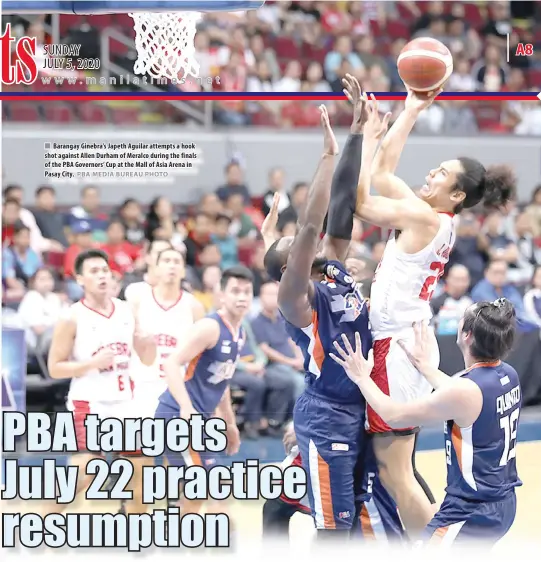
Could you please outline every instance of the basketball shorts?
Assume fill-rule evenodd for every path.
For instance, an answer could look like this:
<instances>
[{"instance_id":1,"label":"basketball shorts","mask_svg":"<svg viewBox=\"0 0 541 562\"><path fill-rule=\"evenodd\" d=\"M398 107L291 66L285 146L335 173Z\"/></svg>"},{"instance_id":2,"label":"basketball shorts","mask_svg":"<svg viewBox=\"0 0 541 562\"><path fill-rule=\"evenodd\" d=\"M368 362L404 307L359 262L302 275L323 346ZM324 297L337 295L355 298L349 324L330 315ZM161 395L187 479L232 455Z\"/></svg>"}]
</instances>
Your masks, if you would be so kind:
<instances>
[{"instance_id":1,"label":"basketball shorts","mask_svg":"<svg viewBox=\"0 0 541 562\"><path fill-rule=\"evenodd\" d=\"M516 496L513 490L497 502L474 502L447 495L439 510L432 520L425 529L425 538L423 543L428 546L444 547L461 546L470 543L477 543L490 547L500 540L510 529L514 521L516 513Z\"/></svg>"},{"instance_id":2,"label":"basketball shorts","mask_svg":"<svg viewBox=\"0 0 541 562\"><path fill-rule=\"evenodd\" d=\"M397 341L403 341L409 347L414 345L414 334L412 329L396 337L389 337L376 340L373 345L374 365L371 377L380 390L397 402L406 403L418 399L431 393L432 387L413 365ZM410 435L419 432L419 427L392 428L367 404L366 415L366 429L369 433L379 435ZM434 366L439 366L439 349L434 336L434 343L432 361Z\"/></svg>"},{"instance_id":3,"label":"basketball shorts","mask_svg":"<svg viewBox=\"0 0 541 562\"><path fill-rule=\"evenodd\" d=\"M363 448L365 436L363 425L364 415L362 404L347 405L328 402L306 390L297 400L294 410L294 426L303 467L307 473L309 505L317 529L350 529L355 522L355 497L354 474L359 453Z\"/></svg>"},{"instance_id":4,"label":"basketball shorts","mask_svg":"<svg viewBox=\"0 0 541 562\"><path fill-rule=\"evenodd\" d=\"M215 466L224 464L224 457L225 453L220 453L208 451L195 451L190 448L182 452L173 451L166 445L164 454L169 465L177 467L184 466L200 466L208 468ZM154 417L156 419L164 419L166 423L170 420L175 419L180 417L180 412L178 408L173 408L169 405L159 402Z\"/></svg>"},{"instance_id":5,"label":"basketball shorts","mask_svg":"<svg viewBox=\"0 0 541 562\"><path fill-rule=\"evenodd\" d=\"M142 380L140 381L136 379L135 381L133 393L133 405L134 417L147 418L154 418L158 405L160 397L167 388L166 383L159 380L154 380L150 381Z\"/></svg>"},{"instance_id":6,"label":"basketball shorts","mask_svg":"<svg viewBox=\"0 0 541 562\"><path fill-rule=\"evenodd\" d=\"M68 403L68 409L73 413L74 424L78 450L79 452L83 452L87 451L87 443L85 421L88 414L97 415L100 420L109 418L124 419L133 417L133 404L132 400L113 401L92 401L70 400Z\"/></svg>"},{"instance_id":7,"label":"basketball shorts","mask_svg":"<svg viewBox=\"0 0 541 562\"><path fill-rule=\"evenodd\" d=\"M356 539L371 540L383 543L402 541L404 537L404 531L396 505L379 480L371 445L368 454L357 463L355 478L355 502L356 510L351 532L351 536ZM282 495L279 500L288 504L296 512L311 514L308 495L299 500L292 500ZM282 464L282 468L289 466L302 466L301 456L298 447L294 447L291 453Z\"/></svg>"}]
</instances>

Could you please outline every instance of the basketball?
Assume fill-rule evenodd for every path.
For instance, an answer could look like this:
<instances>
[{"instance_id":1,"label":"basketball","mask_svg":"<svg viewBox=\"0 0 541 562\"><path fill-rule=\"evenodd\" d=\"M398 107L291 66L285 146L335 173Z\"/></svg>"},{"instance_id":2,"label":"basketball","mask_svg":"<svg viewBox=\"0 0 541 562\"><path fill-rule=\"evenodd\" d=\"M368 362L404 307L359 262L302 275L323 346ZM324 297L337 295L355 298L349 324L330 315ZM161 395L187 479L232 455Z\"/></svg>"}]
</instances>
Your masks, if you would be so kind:
<instances>
[{"instance_id":1,"label":"basketball","mask_svg":"<svg viewBox=\"0 0 541 562\"><path fill-rule=\"evenodd\" d=\"M451 74L453 70L453 61L451 53L445 45L436 39L428 38L418 38L409 42L402 50L397 60L398 71L403 82L413 90L420 92L429 92L441 87Z\"/></svg>"}]
</instances>

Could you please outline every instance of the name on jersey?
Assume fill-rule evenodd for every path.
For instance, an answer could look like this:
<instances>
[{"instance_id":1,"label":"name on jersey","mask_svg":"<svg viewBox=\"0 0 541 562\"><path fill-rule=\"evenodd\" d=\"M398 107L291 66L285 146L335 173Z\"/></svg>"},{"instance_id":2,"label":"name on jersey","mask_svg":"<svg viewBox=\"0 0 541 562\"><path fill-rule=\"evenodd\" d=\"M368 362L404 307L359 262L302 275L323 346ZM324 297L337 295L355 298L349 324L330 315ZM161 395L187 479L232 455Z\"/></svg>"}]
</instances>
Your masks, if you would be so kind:
<instances>
[{"instance_id":1,"label":"name on jersey","mask_svg":"<svg viewBox=\"0 0 541 562\"><path fill-rule=\"evenodd\" d=\"M505 394L497 397L496 402L497 413L502 414L514 407L514 406L520 402L521 395L520 386L516 385L518 386L515 387Z\"/></svg>"},{"instance_id":2,"label":"name on jersey","mask_svg":"<svg viewBox=\"0 0 541 562\"><path fill-rule=\"evenodd\" d=\"M174 337L167 334L157 334L154 339L155 339L156 346L167 347L177 347L178 342L177 338Z\"/></svg>"},{"instance_id":3,"label":"name on jersey","mask_svg":"<svg viewBox=\"0 0 541 562\"><path fill-rule=\"evenodd\" d=\"M94 356L103 350L107 349L112 350L115 356L122 356L126 357L126 361L118 363L110 367L98 370L100 373L111 372L116 369L117 370L128 369L128 360L131 355L130 347L127 343L121 342L115 342L110 344L99 347L91 356Z\"/></svg>"}]
</instances>

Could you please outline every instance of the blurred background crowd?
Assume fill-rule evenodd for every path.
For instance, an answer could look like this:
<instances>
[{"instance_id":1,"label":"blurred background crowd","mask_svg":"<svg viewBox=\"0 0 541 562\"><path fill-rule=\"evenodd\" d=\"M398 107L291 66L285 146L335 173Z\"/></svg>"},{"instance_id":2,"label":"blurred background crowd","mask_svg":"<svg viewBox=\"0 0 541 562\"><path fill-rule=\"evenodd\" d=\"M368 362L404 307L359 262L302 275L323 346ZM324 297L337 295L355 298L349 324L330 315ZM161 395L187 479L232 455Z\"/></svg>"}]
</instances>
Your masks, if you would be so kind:
<instances>
[{"instance_id":1,"label":"blurred background crowd","mask_svg":"<svg viewBox=\"0 0 541 562\"><path fill-rule=\"evenodd\" d=\"M341 77L348 72L356 75L365 90L379 92L399 91L403 89L396 67L397 56L408 40L418 36L434 37L446 44L454 55L454 71L447 85L450 91L541 91L541 3L531 1L472 2L442 1L424 2L368 1L269 1L260 9L247 12L206 14L199 25L195 43L202 80L188 79L157 85L161 90L251 92L342 92ZM12 121L93 122L125 123L199 120L197 111L210 110L214 124L278 127L312 127L318 124L317 102L216 101L179 104L144 102L35 105L22 102L4 104L4 117ZM132 77L135 58L133 21L128 14L94 16L67 15L35 17L31 22L15 16L4 16L3 22L11 21L18 36L26 33L39 38L41 58L46 59L42 44L52 41L82 45L80 57L100 58L102 64L99 75ZM416 130L423 134L469 135L481 131L527 135L541 135L541 106L531 102L469 102L447 100L435 102L419 121ZM47 70L44 75L58 74L62 80L55 82L38 80L31 88L46 91L133 89L158 90L123 82L89 85L81 72L81 80L71 83L62 78L70 74L59 70ZM344 101L328 101L327 105L334 123L348 125L350 110ZM386 102L382 108L396 116L402 107L402 102ZM516 53L518 45L532 45L533 54L526 57ZM507 56L507 35L511 49Z\"/></svg>"},{"instance_id":2,"label":"blurred background crowd","mask_svg":"<svg viewBox=\"0 0 541 562\"><path fill-rule=\"evenodd\" d=\"M300 352L288 338L277 308L277 286L270 282L263 268L264 248L260 231L275 192L281 193L277 236L293 234L307 198L312 169L303 177L287 177L282 168L261 169L259 185L247 185L242 155L228 160L221 185L207 186L201 199L186 205L165 194L151 201L133 197L112 205L102 203L99 185L87 185L58 201L54 185L3 184L2 220L3 325L25 329L29 359L28 408L50 411L63 406L66 384L48 380L46 358L53 328L64 308L82 296L74 277L74 259L81 250L98 246L107 252L116 278L113 294L123 298L125 286L141 279L155 261L154 241L167 240L184 252L186 264L185 289L193 292L209 312L217 306L221 271L241 262L254 270L256 300L247 326L248 344L233 380L234 395L245 437L279 433L302 386ZM215 77L207 83L188 82L159 86L195 90L202 88L256 92L341 91L341 77L348 72L357 76L367 91L400 91L403 87L396 70L396 57L409 37L430 35L446 43L455 56L455 70L447 88L456 91L521 91L541 89L541 4L536 2L267 2L262 9L244 14L206 14L195 40L202 75ZM529 352L519 346L515 359L529 380L528 403L541 403L541 339L541 183L500 211L486 215L480 208L460 215L456 246L432 304L434 311L433 325L442 343L449 340L454 353L459 318L470 303L505 296L515 305L522 333L529 334ZM539 136L541 132L541 106L533 102L446 102L437 102L419 118L416 133L470 136L478 131ZM95 125L110 120L116 125L168 121L185 123L192 118L177 107L141 102L123 104L15 103L2 103L6 120L49 123L86 121ZM313 127L320 121L316 102L222 102L211 102L214 124ZM131 21L125 13L111 16L58 16L64 40L83 45L81 56L100 56L100 37L109 27L130 35ZM359 281L372 275L382 255L388 233L356 219L347 268ZM15 17L11 19L20 34L26 31L48 41L51 19L44 15L28 25ZM328 101L333 126L350 126L351 112L345 101ZM110 53L118 67L132 71L134 52L125 46ZM511 36L511 53L519 42L535 44L533 57L506 56L507 33ZM32 88L48 90L81 89L81 84L36 81ZM398 115L402 102L381 102L382 110ZM44 380L52 389L43 394ZM40 381L34 393L32 380Z\"/></svg>"}]
</instances>

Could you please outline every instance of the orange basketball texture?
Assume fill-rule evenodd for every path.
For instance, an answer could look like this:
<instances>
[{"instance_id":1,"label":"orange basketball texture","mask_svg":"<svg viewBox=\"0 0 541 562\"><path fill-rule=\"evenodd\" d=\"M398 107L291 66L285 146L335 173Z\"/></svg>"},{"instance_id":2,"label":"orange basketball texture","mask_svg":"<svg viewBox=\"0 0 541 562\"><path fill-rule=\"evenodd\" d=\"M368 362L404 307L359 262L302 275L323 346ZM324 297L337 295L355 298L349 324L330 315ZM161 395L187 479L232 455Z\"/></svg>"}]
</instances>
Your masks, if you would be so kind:
<instances>
[{"instance_id":1,"label":"orange basketball texture","mask_svg":"<svg viewBox=\"0 0 541 562\"><path fill-rule=\"evenodd\" d=\"M430 38L419 38L411 41L402 49L397 61L399 75L405 84L415 91L426 92L439 88L449 77L453 69L453 61L452 56L448 48L438 40Z\"/></svg>"}]
</instances>

